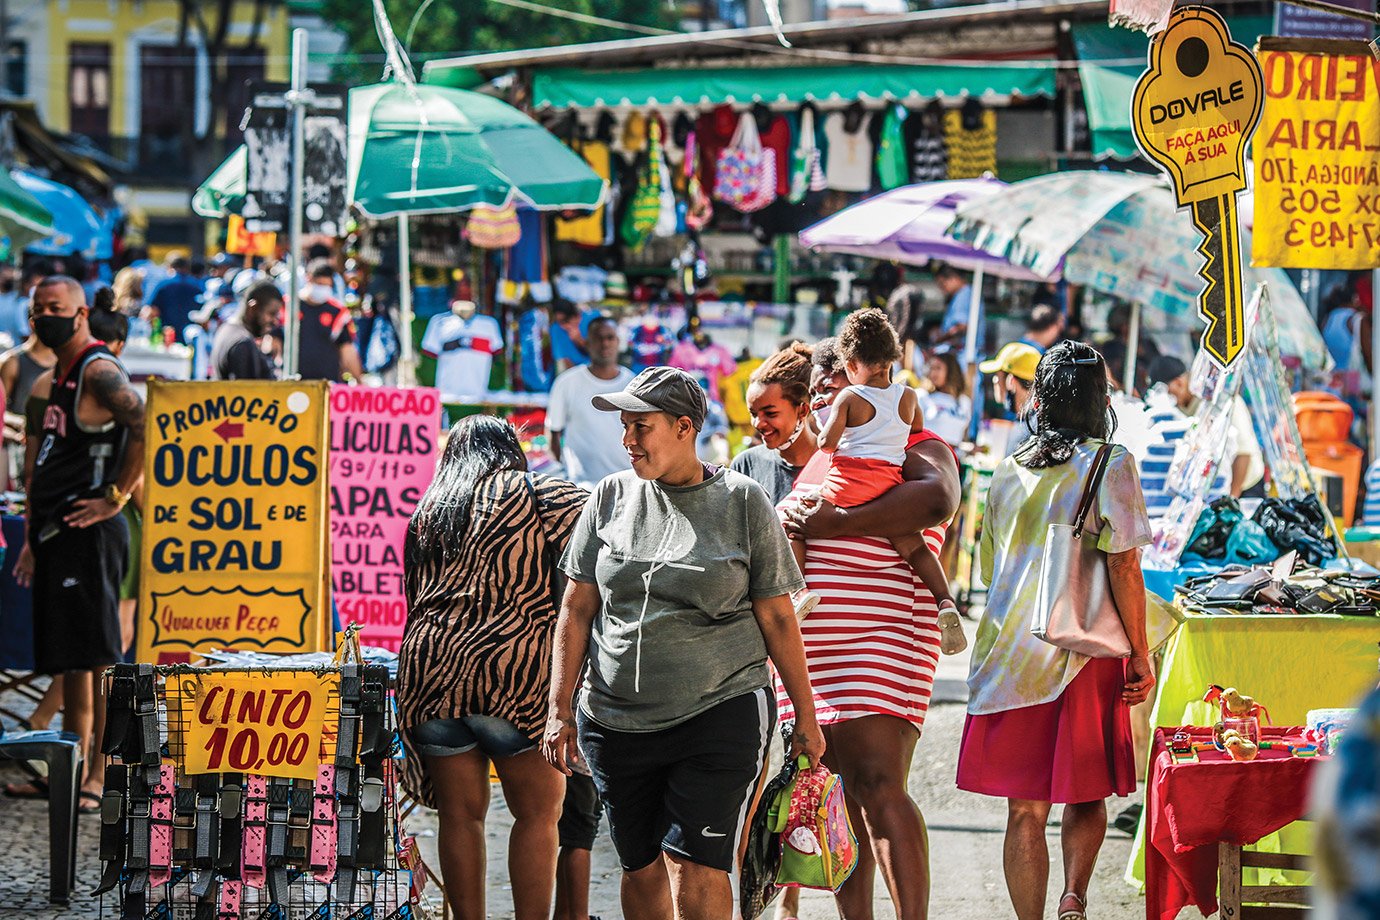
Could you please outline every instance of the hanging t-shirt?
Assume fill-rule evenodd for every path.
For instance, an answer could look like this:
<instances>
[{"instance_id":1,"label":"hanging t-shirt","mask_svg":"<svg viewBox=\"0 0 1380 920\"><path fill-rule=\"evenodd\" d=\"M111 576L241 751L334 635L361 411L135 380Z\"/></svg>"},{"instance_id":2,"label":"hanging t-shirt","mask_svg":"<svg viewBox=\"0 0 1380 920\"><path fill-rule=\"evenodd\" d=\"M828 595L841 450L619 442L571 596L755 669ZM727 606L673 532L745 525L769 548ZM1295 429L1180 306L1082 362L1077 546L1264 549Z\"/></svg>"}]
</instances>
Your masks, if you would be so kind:
<instances>
[{"instance_id":1,"label":"hanging t-shirt","mask_svg":"<svg viewBox=\"0 0 1380 920\"><path fill-rule=\"evenodd\" d=\"M696 139L699 150L700 164L699 178L703 187L710 190L714 187L719 156L731 141L738 125L738 117L730 105L720 105L698 119L696 123Z\"/></svg>"},{"instance_id":2,"label":"hanging t-shirt","mask_svg":"<svg viewBox=\"0 0 1380 920\"><path fill-rule=\"evenodd\" d=\"M949 110L945 112L944 131L948 160L948 179L978 178L987 172L995 173L997 168L996 151L996 112L990 109L985 109L975 99L969 99L962 108Z\"/></svg>"},{"instance_id":3,"label":"hanging t-shirt","mask_svg":"<svg viewBox=\"0 0 1380 920\"><path fill-rule=\"evenodd\" d=\"M775 158L777 193L779 197L786 198L790 191L791 165L791 148L792 136L789 122L785 117L778 115L772 119L767 130L759 132L764 151L769 151Z\"/></svg>"},{"instance_id":4,"label":"hanging t-shirt","mask_svg":"<svg viewBox=\"0 0 1380 920\"><path fill-rule=\"evenodd\" d=\"M640 323L628 334L632 368L637 374L649 367L665 364L673 344L673 339L668 329L660 325L652 327Z\"/></svg>"},{"instance_id":5,"label":"hanging t-shirt","mask_svg":"<svg viewBox=\"0 0 1380 920\"><path fill-rule=\"evenodd\" d=\"M921 110L911 112L906 120L904 128L910 155L910 180L915 183L945 180L948 176L948 161L943 128L943 109L936 103L932 103Z\"/></svg>"},{"instance_id":6,"label":"hanging t-shirt","mask_svg":"<svg viewBox=\"0 0 1380 920\"><path fill-rule=\"evenodd\" d=\"M884 113L876 156L877 174L881 188L890 190L906 184L909 178L908 155L903 129L906 111L898 105L889 105Z\"/></svg>"},{"instance_id":7,"label":"hanging t-shirt","mask_svg":"<svg viewBox=\"0 0 1380 920\"><path fill-rule=\"evenodd\" d=\"M427 326L421 345L423 352L435 358L437 363L436 385L445 400L459 397L480 398L488 392L494 354L504 346L501 328L495 317L475 313L467 321L451 312L435 315Z\"/></svg>"},{"instance_id":8,"label":"hanging t-shirt","mask_svg":"<svg viewBox=\"0 0 1380 920\"><path fill-rule=\"evenodd\" d=\"M847 192L865 192L870 189L873 166L873 145L863 120L859 120L855 130L849 131L847 121L849 113L835 112L824 118L824 129L828 143L825 173L829 189Z\"/></svg>"},{"instance_id":9,"label":"hanging t-shirt","mask_svg":"<svg viewBox=\"0 0 1380 920\"><path fill-rule=\"evenodd\" d=\"M555 236L557 240L587 247L598 247L605 244L605 203L584 215L556 219ZM611 182L613 176L610 150L608 145L600 141L573 141L570 146L573 150L581 155L596 174L607 182Z\"/></svg>"}]
</instances>

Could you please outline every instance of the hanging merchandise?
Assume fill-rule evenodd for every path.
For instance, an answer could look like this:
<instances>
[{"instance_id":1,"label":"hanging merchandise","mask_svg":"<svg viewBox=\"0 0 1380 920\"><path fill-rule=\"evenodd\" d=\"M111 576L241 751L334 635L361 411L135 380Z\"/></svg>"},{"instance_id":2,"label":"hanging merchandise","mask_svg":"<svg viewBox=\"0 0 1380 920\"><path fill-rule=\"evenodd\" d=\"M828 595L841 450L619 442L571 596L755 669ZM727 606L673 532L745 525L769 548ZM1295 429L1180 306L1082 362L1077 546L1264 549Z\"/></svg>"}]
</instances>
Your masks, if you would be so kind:
<instances>
[{"instance_id":1,"label":"hanging merchandise","mask_svg":"<svg viewBox=\"0 0 1380 920\"><path fill-rule=\"evenodd\" d=\"M477 313L475 303L467 301L456 301L449 312L435 315L427 325L421 344L421 351L436 360L436 386L446 401L483 399L489 390L494 355L502 350L504 342L499 322L493 317Z\"/></svg>"},{"instance_id":2,"label":"hanging merchandise","mask_svg":"<svg viewBox=\"0 0 1380 920\"><path fill-rule=\"evenodd\" d=\"M608 204L602 204L589 212L557 219L555 230L555 240L588 247L597 247L605 244L605 210ZM612 179L612 157L608 144L598 140L577 140L570 144L571 148L581 155L599 177L610 183Z\"/></svg>"},{"instance_id":3,"label":"hanging merchandise","mask_svg":"<svg viewBox=\"0 0 1380 920\"><path fill-rule=\"evenodd\" d=\"M621 142L622 150L631 155L636 155L646 149L648 137L648 119L639 112L634 111L629 113L623 127Z\"/></svg>"},{"instance_id":4,"label":"hanging merchandise","mask_svg":"<svg viewBox=\"0 0 1380 920\"><path fill-rule=\"evenodd\" d=\"M504 252L498 294L499 302L517 304L528 298L538 303L548 303L552 299L553 289L548 277L548 256L543 214L535 209L524 207L516 212L521 232L519 240Z\"/></svg>"},{"instance_id":5,"label":"hanging merchandise","mask_svg":"<svg viewBox=\"0 0 1380 920\"><path fill-rule=\"evenodd\" d=\"M949 110L945 114L944 133L948 159L948 179L978 178L987 173L996 174L996 114L994 110L984 108L978 100L969 97L960 109Z\"/></svg>"},{"instance_id":6,"label":"hanging merchandise","mask_svg":"<svg viewBox=\"0 0 1380 920\"><path fill-rule=\"evenodd\" d=\"M901 105L889 105L884 112L876 155L876 166L879 183L883 189L889 190L906 184L909 177L908 158L903 127L907 112Z\"/></svg>"},{"instance_id":7,"label":"hanging merchandise","mask_svg":"<svg viewBox=\"0 0 1380 920\"><path fill-rule=\"evenodd\" d=\"M775 157L767 155L762 146L756 122L751 113L744 113L740 118L733 139L720 155L716 168L715 197L740 211L749 212L760 210L777 198L776 188Z\"/></svg>"},{"instance_id":8,"label":"hanging merchandise","mask_svg":"<svg viewBox=\"0 0 1380 920\"><path fill-rule=\"evenodd\" d=\"M465 237L473 246L488 249L506 249L518 243L522 234L515 207L510 204L499 208L491 208L487 206L477 206L471 210L464 233Z\"/></svg>"},{"instance_id":9,"label":"hanging merchandise","mask_svg":"<svg viewBox=\"0 0 1380 920\"><path fill-rule=\"evenodd\" d=\"M621 237L626 246L638 251L648 240L659 223L662 209L660 160L649 147L642 155L643 160L636 172L636 184L623 219Z\"/></svg>"},{"instance_id":10,"label":"hanging merchandise","mask_svg":"<svg viewBox=\"0 0 1380 920\"><path fill-rule=\"evenodd\" d=\"M664 238L676 235L680 224L677 212L677 203L672 187L672 172L661 141L662 135L660 119L654 119L650 125L649 155L658 161L659 189L659 216L653 231L655 236Z\"/></svg>"},{"instance_id":11,"label":"hanging merchandise","mask_svg":"<svg viewBox=\"0 0 1380 920\"><path fill-rule=\"evenodd\" d=\"M731 106L725 104L716 107L696 120L696 138L699 149L699 174L706 189L714 190L717 180L717 163L722 152L731 142L736 132L738 119Z\"/></svg>"},{"instance_id":12,"label":"hanging merchandise","mask_svg":"<svg viewBox=\"0 0 1380 920\"><path fill-rule=\"evenodd\" d=\"M815 121L815 109L811 106L806 106L801 109L799 134L792 157L790 183L788 197L791 204L799 204L809 191L823 191L827 186L822 167L822 156L816 142Z\"/></svg>"},{"instance_id":13,"label":"hanging merchandise","mask_svg":"<svg viewBox=\"0 0 1380 920\"><path fill-rule=\"evenodd\" d=\"M905 122L905 132L910 155L910 182L917 183L940 181L948 178L948 158L944 136L944 114L942 106L936 98L920 110L911 112Z\"/></svg>"},{"instance_id":14,"label":"hanging merchandise","mask_svg":"<svg viewBox=\"0 0 1380 920\"><path fill-rule=\"evenodd\" d=\"M845 111L832 113L823 120L828 147L825 173L829 189L846 192L865 192L870 189L873 166L873 143L865 124L866 113L861 103L853 103Z\"/></svg>"},{"instance_id":15,"label":"hanging merchandise","mask_svg":"<svg viewBox=\"0 0 1380 920\"><path fill-rule=\"evenodd\" d=\"M700 230L708 224L713 215L713 208L709 197L705 192L697 172L698 158L698 140L696 131L690 131L684 145L685 153L683 168L686 180L686 199L687 205L685 221L688 230Z\"/></svg>"},{"instance_id":16,"label":"hanging merchandise","mask_svg":"<svg viewBox=\"0 0 1380 920\"><path fill-rule=\"evenodd\" d=\"M754 105L752 110L764 151L772 158L776 176L776 195L784 199L790 193L790 172L792 160L791 125L786 117L774 114L766 105L759 103Z\"/></svg>"}]
</instances>

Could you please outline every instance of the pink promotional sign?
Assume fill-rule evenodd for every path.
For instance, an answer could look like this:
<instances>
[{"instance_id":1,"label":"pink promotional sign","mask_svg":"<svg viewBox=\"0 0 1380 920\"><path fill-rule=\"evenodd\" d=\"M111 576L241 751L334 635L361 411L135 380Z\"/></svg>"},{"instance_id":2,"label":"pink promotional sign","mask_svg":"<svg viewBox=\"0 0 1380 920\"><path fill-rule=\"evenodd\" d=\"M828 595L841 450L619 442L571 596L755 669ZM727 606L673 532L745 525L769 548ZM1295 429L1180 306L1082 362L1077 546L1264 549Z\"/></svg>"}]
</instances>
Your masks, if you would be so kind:
<instances>
[{"instance_id":1,"label":"pink promotional sign","mask_svg":"<svg viewBox=\"0 0 1380 920\"><path fill-rule=\"evenodd\" d=\"M440 404L438 392L431 388L380 388L338 385L331 388L330 435L330 543L333 596L343 624L360 623L362 643L396 651L401 643L407 610L403 587L403 549L408 523L417 503L432 480L436 462Z\"/></svg>"}]
</instances>

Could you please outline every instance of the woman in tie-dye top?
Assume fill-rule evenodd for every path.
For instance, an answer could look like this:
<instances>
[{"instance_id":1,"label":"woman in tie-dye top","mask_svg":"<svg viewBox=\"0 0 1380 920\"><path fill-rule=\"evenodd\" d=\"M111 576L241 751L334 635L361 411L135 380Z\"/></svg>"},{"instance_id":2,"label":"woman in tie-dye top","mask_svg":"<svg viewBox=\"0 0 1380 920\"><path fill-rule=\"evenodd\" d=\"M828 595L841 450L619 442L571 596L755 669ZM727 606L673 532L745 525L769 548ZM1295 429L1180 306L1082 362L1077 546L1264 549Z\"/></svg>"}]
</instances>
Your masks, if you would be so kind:
<instances>
[{"instance_id":1,"label":"woman in tie-dye top","mask_svg":"<svg viewBox=\"0 0 1380 920\"><path fill-rule=\"evenodd\" d=\"M1048 523L1072 521L1095 454L1116 428L1110 407L1105 362L1096 350L1083 343L1065 342L1047 352L1038 365L1031 403L1034 437L994 473L986 508L980 556L989 599L973 645L968 713L959 759L958 784L961 789L1009 799L1004 871L1018 920L1036 920L1044 916L1049 861L1044 829L1052 803L1063 803L1064 894L1058 904L1058 920L1083 920L1088 883L1106 827L1105 796L1133 793L1136 783L1128 707L1145 699L1154 682L1145 635L1145 593L1139 563L1140 548L1152 539L1134 459L1123 447L1113 447L1088 526L1108 560L1111 588L1134 651L1131 659L1093 659L1046 644L1031 633Z\"/></svg>"}]
</instances>

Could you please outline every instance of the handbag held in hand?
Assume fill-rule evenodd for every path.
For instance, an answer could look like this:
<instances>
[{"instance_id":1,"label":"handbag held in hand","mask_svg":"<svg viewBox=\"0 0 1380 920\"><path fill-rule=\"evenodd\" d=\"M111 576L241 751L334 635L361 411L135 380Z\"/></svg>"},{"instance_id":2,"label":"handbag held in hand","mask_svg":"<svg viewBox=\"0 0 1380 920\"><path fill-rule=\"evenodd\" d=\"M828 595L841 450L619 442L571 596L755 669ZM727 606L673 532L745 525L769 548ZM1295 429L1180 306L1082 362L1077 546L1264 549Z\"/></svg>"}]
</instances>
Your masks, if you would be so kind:
<instances>
[{"instance_id":1,"label":"handbag held in hand","mask_svg":"<svg viewBox=\"0 0 1380 920\"><path fill-rule=\"evenodd\" d=\"M1107 555L1097 547L1097 534L1088 531L1086 526L1109 461L1112 445L1104 444L1098 450L1091 467L1072 523L1052 523L1048 525L1045 552L1042 559L1035 615L1031 631L1037 638L1063 649L1093 658L1125 658L1131 655L1131 646L1111 591Z\"/></svg>"}]
</instances>

